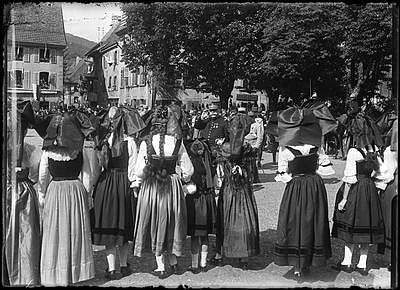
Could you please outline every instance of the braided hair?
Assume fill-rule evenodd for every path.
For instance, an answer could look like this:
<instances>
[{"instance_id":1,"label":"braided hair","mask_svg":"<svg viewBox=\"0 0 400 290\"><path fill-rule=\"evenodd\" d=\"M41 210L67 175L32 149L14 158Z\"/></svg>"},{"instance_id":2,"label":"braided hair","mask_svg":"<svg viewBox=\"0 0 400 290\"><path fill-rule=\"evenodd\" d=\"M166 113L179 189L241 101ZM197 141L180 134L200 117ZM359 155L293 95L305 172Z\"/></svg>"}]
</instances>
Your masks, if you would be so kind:
<instances>
[{"instance_id":1,"label":"braided hair","mask_svg":"<svg viewBox=\"0 0 400 290\"><path fill-rule=\"evenodd\" d=\"M160 134L159 147L160 156L165 156L164 149L165 140L165 136L167 132L168 114L169 114L168 109L168 107L164 106L161 106L157 107L154 113L151 123L152 123L150 137L150 143L153 138L154 135Z\"/></svg>"}]
</instances>

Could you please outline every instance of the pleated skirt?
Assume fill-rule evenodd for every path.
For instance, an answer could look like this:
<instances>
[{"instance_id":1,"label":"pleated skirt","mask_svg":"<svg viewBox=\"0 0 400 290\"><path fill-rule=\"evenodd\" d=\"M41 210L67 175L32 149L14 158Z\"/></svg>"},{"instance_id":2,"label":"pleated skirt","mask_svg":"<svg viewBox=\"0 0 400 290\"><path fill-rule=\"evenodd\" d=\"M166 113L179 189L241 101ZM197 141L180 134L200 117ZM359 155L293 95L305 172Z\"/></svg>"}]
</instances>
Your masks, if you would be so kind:
<instances>
[{"instance_id":1,"label":"pleated skirt","mask_svg":"<svg viewBox=\"0 0 400 290\"><path fill-rule=\"evenodd\" d=\"M385 230L381 205L377 190L374 183L371 178L358 178L358 182L351 185L343 212L338 210L338 205L343 198L344 184L340 187L336 196L335 207L333 221L332 236L340 239L350 244L375 244L384 243Z\"/></svg>"},{"instance_id":2,"label":"pleated skirt","mask_svg":"<svg viewBox=\"0 0 400 290\"><path fill-rule=\"evenodd\" d=\"M31 286L40 284L40 260L41 244L40 221L38 201L32 182L28 181L17 182L17 199L16 203L11 211L11 215L7 229L5 244L5 253L7 269L9 274L9 279L10 285L27 285Z\"/></svg>"},{"instance_id":3,"label":"pleated skirt","mask_svg":"<svg viewBox=\"0 0 400 290\"><path fill-rule=\"evenodd\" d=\"M117 246L121 246L129 241L133 241L134 219L135 219L137 199L132 195L130 187L130 182L128 178L128 174L126 170L109 170L102 172L96 185L94 191L94 208L91 212L92 238L94 245L110 248Z\"/></svg>"},{"instance_id":4,"label":"pleated skirt","mask_svg":"<svg viewBox=\"0 0 400 290\"><path fill-rule=\"evenodd\" d=\"M215 234L216 220L217 210L215 198L215 193L213 188L210 189L199 191L194 194L190 194L186 196L187 218L187 236L207 236L210 234Z\"/></svg>"},{"instance_id":5,"label":"pleated skirt","mask_svg":"<svg viewBox=\"0 0 400 290\"><path fill-rule=\"evenodd\" d=\"M66 180L62 181L52 181L49 185L47 190L43 212L43 232L41 256L41 284L47 286L64 286L94 278L95 274L95 268L91 246L90 229L90 221L88 209L88 197L84 186L80 180Z\"/></svg>"},{"instance_id":6,"label":"pleated skirt","mask_svg":"<svg viewBox=\"0 0 400 290\"><path fill-rule=\"evenodd\" d=\"M229 175L225 177L219 195L217 217L217 241L222 244L223 252L226 257L235 258L244 258L258 255L260 253L259 236L259 226L257 205L251 185L249 181L242 178L239 182Z\"/></svg>"},{"instance_id":7,"label":"pleated skirt","mask_svg":"<svg viewBox=\"0 0 400 290\"><path fill-rule=\"evenodd\" d=\"M144 179L138 196L138 202L134 233L134 244L133 251L135 256L141 257L143 253L151 253L158 255L165 253L174 254L181 257L183 254L187 230L187 212L185 198L181 182L177 174L172 174L168 182L161 182L155 178Z\"/></svg>"},{"instance_id":8,"label":"pleated skirt","mask_svg":"<svg viewBox=\"0 0 400 290\"><path fill-rule=\"evenodd\" d=\"M398 194L397 190L397 173L394 180L388 184L386 189L380 194L380 198L383 217L385 229L385 236L384 243L378 244L378 253L384 254L389 258L391 254L392 242L392 202L394 197Z\"/></svg>"},{"instance_id":9,"label":"pleated skirt","mask_svg":"<svg viewBox=\"0 0 400 290\"><path fill-rule=\"evenodd\" d=\"M332 256L331 243L329 229L327 193L322 179L318 174L293 177L287 184L281 201L278 219L277 234L277 241L274 246L274 263L280 266L293 266L299 269L309 266L321 266L326 265L326 261Z\"/></svg>"}]
</instances>

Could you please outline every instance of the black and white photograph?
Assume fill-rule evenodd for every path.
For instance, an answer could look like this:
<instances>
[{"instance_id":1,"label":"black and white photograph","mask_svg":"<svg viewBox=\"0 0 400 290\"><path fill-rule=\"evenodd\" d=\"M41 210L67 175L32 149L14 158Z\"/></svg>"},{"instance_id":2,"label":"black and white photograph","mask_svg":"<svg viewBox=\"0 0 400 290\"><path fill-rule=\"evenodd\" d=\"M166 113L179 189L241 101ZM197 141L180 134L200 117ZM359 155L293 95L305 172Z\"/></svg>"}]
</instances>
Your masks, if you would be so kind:
<instances>
[{"instance_id":1,"label":"black and white photograph","mask_svg":"<svg viewBox=\"0 0 400 290\"><path fill-rule=\"evenodd\" d=\"M280 2L10 2L2 6L3 67L2 88L2 287L75 287L260 288L337 288L396 289L398 285L398 145L399 7L397 3L303 2L284 3Z\"/></svg>"}]
</instances>

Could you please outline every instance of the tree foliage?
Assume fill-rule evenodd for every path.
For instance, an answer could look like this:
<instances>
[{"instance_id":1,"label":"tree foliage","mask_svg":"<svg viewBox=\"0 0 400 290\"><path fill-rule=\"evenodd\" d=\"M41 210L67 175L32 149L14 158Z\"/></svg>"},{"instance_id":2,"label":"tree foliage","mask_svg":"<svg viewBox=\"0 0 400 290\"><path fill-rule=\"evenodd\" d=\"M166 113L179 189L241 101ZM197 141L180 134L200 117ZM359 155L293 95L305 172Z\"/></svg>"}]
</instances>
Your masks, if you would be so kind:
<instances>
[{"instance_id":1,"label":"tree foliage","mask_svg":"<svg viewBox=\"0 0 400 290\"><path fill-rule=\"evenodd\" d=\"M142 64L152 70L159 83L172 85L177 77L184 76L186 86L209 91L220 97L222 105L226 108L235 79L248 79L252 87L265 90L271 95L274 91L291 97L295 100L310 93L310 88L323 98L334 100L347 98L350 94L371 97L379 83L387 73L392 51L391 34L391 9L389 4L368 4L363 6L340 4L284 4L278 3L234 4L155 3L146 4L133 3L123 5L123 10L127 18L127 29L129 38L124 47L125 61L133 68Z\"/></svg>"}]
</instances>

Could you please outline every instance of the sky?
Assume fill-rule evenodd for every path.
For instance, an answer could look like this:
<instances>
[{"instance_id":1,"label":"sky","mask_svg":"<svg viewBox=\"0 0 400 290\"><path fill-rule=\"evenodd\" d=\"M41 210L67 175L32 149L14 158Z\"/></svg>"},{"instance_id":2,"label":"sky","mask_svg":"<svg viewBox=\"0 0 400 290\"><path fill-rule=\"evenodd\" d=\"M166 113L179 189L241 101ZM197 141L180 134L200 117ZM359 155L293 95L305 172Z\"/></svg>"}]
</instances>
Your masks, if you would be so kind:
<instances>
[{"instance_id":1,"label":"sky","mask_svg":"<svg viewBox=\"0 0 400 290\"><path fill-rule=\"evenodd\" d=\"M94 3L89 4L73 2L63 2L62 4L65 32L96 42L99 42L101 38L111 27L112 19L112 15L122 15L122 11L119 7L119 3L110 2ZM98 27L100 27L100 33L99 35Z\"/></svg>"}]
</instances>

